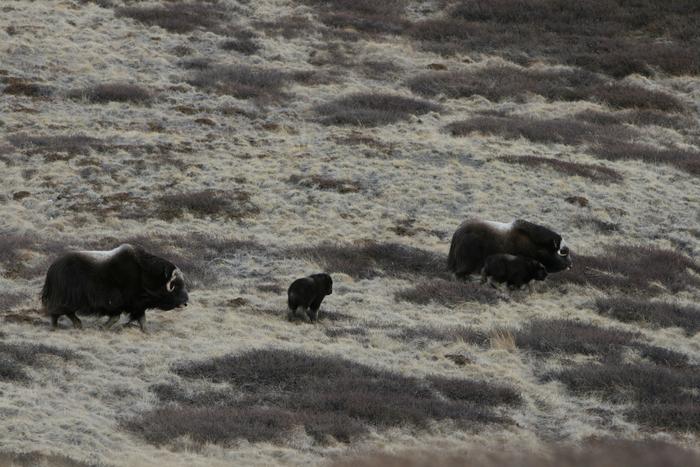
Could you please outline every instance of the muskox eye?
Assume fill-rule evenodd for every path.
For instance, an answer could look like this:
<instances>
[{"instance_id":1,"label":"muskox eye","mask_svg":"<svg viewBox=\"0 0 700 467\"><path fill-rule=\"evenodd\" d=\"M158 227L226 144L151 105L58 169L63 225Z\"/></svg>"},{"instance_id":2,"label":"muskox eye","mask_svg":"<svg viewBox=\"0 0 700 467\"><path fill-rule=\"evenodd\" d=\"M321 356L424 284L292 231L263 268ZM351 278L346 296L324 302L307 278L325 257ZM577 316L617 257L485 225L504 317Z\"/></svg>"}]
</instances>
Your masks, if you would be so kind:
<instances>
[{"instance_id":1,"label":"muskox eye","mask_svg":"<svg viewBox=\"0 0 700 467\"><path fill-rule=\"evenodd\" d=\"M559 255L562 256L567 256L569 255L569 251L568 247L562 247L558 252Z\"/></svg>"}]
</instances>

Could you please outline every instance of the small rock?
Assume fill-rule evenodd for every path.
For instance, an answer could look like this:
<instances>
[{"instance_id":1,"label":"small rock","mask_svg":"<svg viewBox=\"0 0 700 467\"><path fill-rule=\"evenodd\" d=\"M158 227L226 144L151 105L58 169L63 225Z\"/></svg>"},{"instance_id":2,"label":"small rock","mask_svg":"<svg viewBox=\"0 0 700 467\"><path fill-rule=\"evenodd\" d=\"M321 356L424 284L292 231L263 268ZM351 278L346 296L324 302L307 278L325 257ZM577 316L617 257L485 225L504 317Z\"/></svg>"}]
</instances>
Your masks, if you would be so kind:
<instances>
[{"instance_id":1,"label":"small rock","mask_svg":"<svg viewBox=\"0 0 700 467\"><path fill-rule=\"evenodd\" d=\"M27 191L17 191L19 192L15 192L12 197L14 201L19 201L31 195L31 193Z\"/></svg>"},{"instance_id":2,"label":"small rock","mask_svg":"<svg viewBox=\"0 0 700 467\"><path fill-rule=\"evenodd\" d=\"M433 70L439 70L444 71L442 70L447 70L448 68L446 65L438 63L431 63L427 65L427 68Z\"/></svg>"},{"instance_id":3,"label":"small rock","mask_svg":"<svg viewBox=\"0 0 700 467\"><path fill-rule=\"evenodd\" d=\"M241 297L237 297L233 299L230 299L225 305L233 308L238 308L247 305L249 302L245 298Z\"/></svg>"},{"instance_id":4,"label":"small rock","mask_svg":"<svg viewBox=\"0 0 700 467\"><path fill-rule=\"evenodd\" d=\"M473 358L467 355L461 354L448 354L444 357L451 360L456 364L460 366L463 366L469 364L473 364L474 362Z\"/></svg>"}]
</instances>

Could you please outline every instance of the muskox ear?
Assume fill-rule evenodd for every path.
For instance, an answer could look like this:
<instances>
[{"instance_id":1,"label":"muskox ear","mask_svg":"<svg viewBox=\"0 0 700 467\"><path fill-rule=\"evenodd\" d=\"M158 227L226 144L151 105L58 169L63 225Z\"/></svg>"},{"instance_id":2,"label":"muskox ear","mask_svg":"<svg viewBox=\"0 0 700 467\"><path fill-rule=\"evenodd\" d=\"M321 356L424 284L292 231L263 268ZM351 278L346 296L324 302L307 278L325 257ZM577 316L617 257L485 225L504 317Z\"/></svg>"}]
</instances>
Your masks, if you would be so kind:
<instances>
[{"instance_id":1,"label":"muskox ear","mask_svg":"<svg viewBox=\"0 0 700 467\"><path fill-rule=\"evenodd\" d=\"M527 236L532 242L539 246L545 247L554 251L558 251L562 239L560 235L545 227L523 220L516 220L513 225L513 228Z\"/></svg>"}]
</instances>

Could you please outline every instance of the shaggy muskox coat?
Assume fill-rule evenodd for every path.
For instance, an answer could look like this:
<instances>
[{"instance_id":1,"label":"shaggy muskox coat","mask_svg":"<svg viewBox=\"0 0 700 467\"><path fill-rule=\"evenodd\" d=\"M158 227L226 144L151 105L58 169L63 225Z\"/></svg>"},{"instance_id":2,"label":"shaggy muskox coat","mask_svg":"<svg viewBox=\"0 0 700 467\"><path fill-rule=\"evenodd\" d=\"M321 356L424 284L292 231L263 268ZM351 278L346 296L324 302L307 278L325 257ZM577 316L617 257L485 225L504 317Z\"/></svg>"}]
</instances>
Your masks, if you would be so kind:
<instances>
[{"instance_id":1,"label":"shaggy muskox coat","mask_svg":"<svg viewBox=\"0 0 700 467\"><path fill-rule=\"evenodd\" d=\"M325 296L332 294L332 287L333 283L330 275L324 273L320 273L296 280L291 284L288 290L288 319L291 321L296 316L296 312L298 308L306 309L307 316L312 323L318 320L318 311Z\"/></svg>"}]
</instances>

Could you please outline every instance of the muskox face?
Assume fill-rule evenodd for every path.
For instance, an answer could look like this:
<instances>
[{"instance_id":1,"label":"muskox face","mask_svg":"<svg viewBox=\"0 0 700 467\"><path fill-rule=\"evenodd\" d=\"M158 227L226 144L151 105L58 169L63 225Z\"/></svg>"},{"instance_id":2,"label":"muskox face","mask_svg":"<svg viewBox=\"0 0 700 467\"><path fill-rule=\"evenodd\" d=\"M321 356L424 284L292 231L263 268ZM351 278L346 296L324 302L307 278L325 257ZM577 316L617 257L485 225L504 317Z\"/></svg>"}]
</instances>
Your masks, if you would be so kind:
<instances>
[{"instance_id":1,"label":"muskox face","mask_svg":"<svg viewBox=\"0 0 700 467\"><path fill-rule=\"evenodd\" d=\"M187 306L189 298L185 285L183 274L179 269L175 268L170 272L165 275L165 280L162 286L156 293L154 299L156 304L156 308L167 311L182 306Z\"/></svg>"},{"instance_id":2,"label":"muskox face","mask_svg":"<svg viewBox=\"0 0 700 467\"><path fill-rule=\"evenodd\" d=\"M548 274L571 268L570 250L559 234L545 227L522 220L516 220L513 225L516 231L525 236L529 240L519 244L522 249L520 253L533 258L537 260L544 265Z\"/></svg>"}]
</instances>

